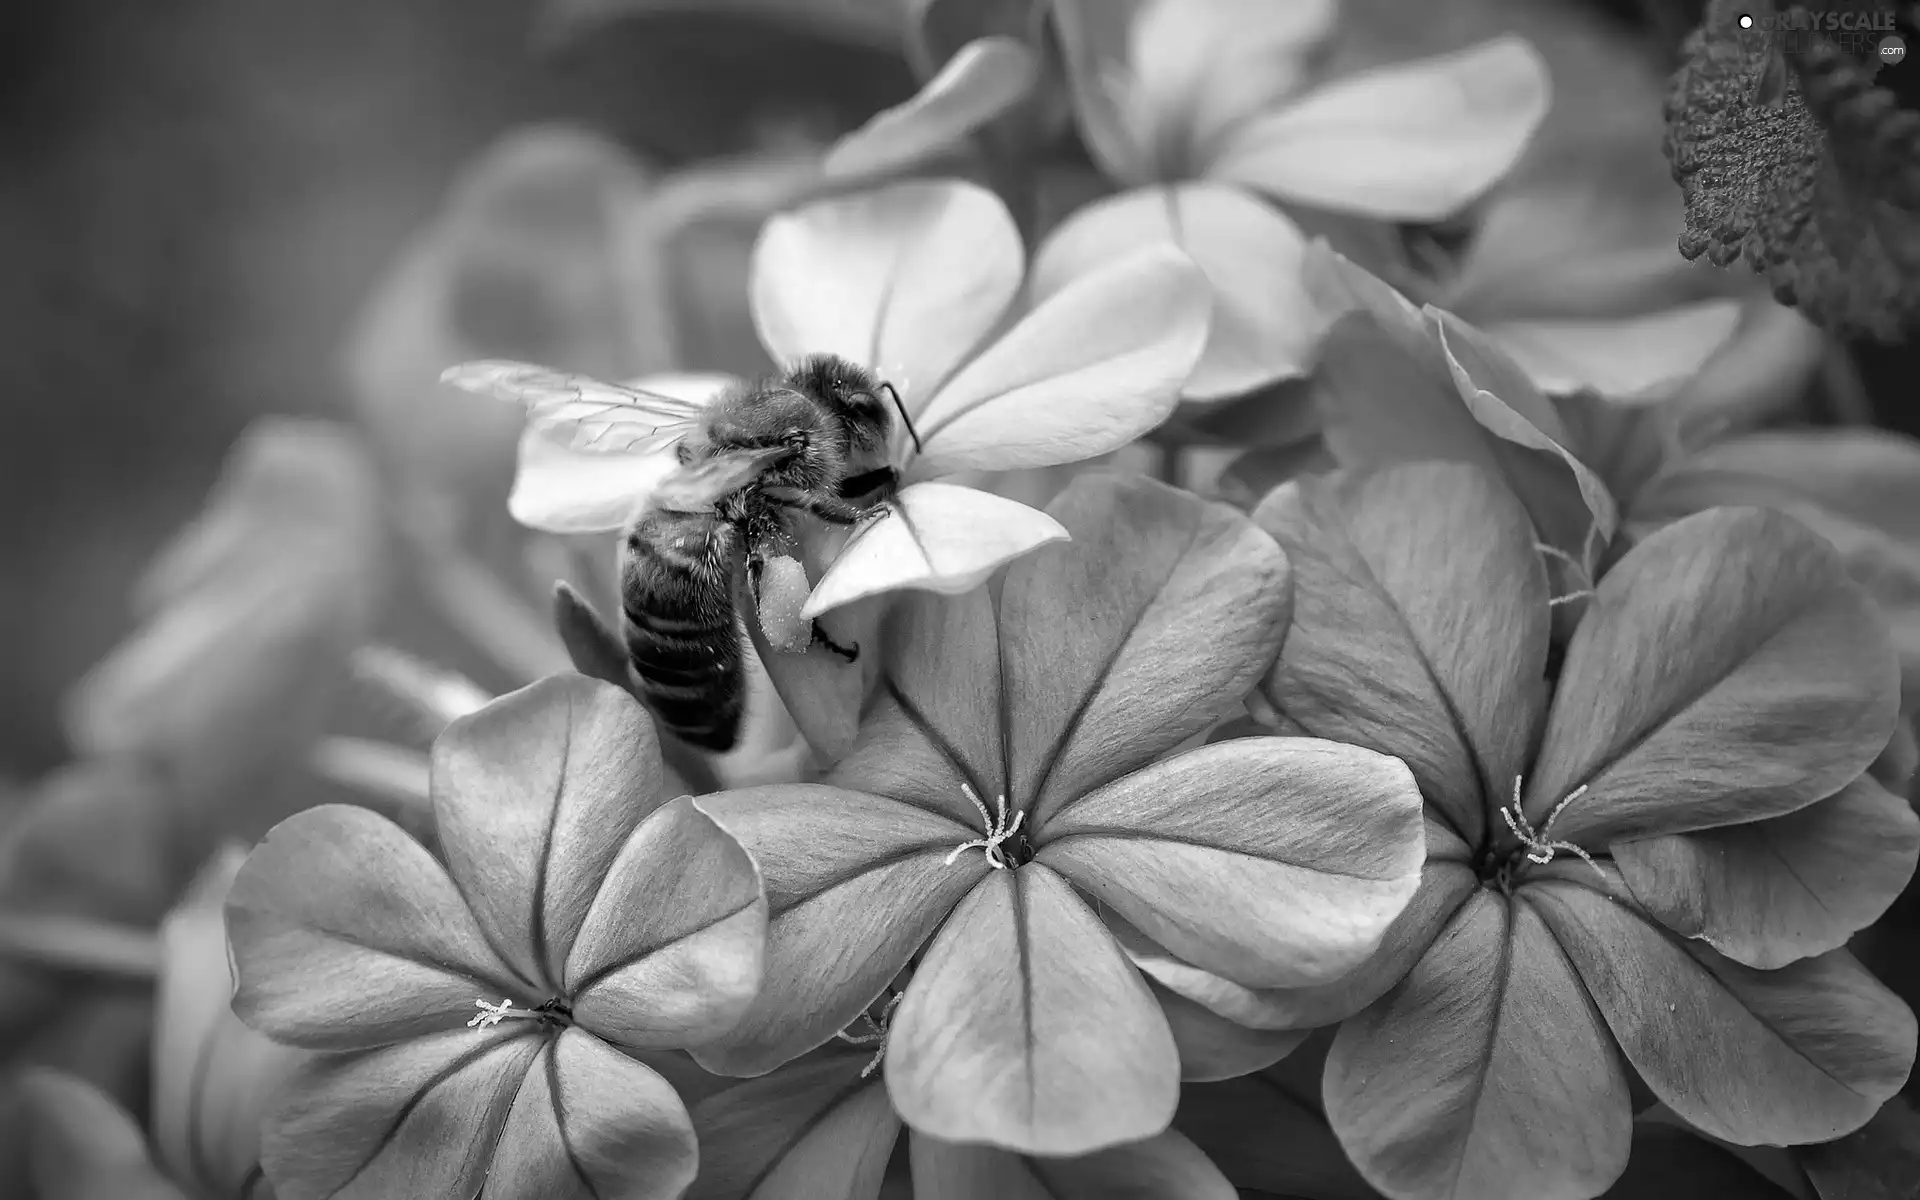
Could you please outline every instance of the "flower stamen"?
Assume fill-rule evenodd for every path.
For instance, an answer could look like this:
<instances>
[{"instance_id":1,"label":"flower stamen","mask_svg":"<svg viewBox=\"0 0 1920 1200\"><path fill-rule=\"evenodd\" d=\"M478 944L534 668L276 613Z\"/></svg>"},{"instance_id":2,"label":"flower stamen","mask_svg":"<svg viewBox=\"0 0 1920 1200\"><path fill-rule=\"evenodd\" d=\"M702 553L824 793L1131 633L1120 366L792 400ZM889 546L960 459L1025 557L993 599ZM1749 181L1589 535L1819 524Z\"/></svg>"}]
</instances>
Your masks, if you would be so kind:
<instances>
[{"instance_id":1,"label":"flower stamen","mask_svg":"<svg viewBox=\"0 0 1920 1200\"><path fill-rule=\"evenodd\" d=\"M483 999L475 1000L475 1006L483 1012L466 1022L469 1028L489 1028L510 1017L531 1017L535 1015L530 1012L509 1012L513 1004L511 998L504 998L496 1006Z\"/></svg>"},{"instance_id":2,"label":"flower stamen","mask_svg":"<svg viewBox=\"0 0 1920 1200\"><path fill-rule=\"evenodd\" d=\"M994 869L1009 869L1015 865L1007 857L1001 845L1016 834L1024 821L1024 810L1016 810L1009 823L1005 794L999 795L996 800L997 815L990 812L968 784L962 783L962 790L978 811L986 831L985 838L971 840L956 847L945 859L945 864L950 865L966 850L978 848L985 852L989 866Z\"/></svg>"},{"instance_id":3,"label":"flower stamen","mask_svg":"<svg viewBox=\"0 0 1920 1200\"><path fill-rule=\"evenodd\" d=\"M859 1074L862 1079L868 1078L882 1064L893 1014L904 997L904 992L896 992L890 997L877 1020L868 1010L862 1010L858 1018L866 1023L871 1032L852 1034L843 1029L835 1035L850 1045L857 1046L876 1046L875 1054Z\"/></svg>"},{"instance_id":4,"label":"flower stamen","mask_svg":"<svg viewBox=\"0 0 1920 1200\"><path fill-rule=\"evenodd\" d=\"M1605 879L1606 875L1587 851L1573 842L1564 840L1549 840L1549 832L1554 821L1568 805L1588 791L1588 785L1583 784L1559 801L1536 830L1522 810L1522 776L1516 776L1512 804L1500 810L1500 814L1511 831L1526 849L1526 859L1541 866L1552 863L1558 851L1564 850L1577 855Z\"/></svg>"},{"instance_id":5,"label":"flower stamen","mask_svg":"<svg viewBox=\"0 0 1920 1200\"><path fill-rule=\"evenodd\" d=\"M1592 597L1595 593L1587 569L1580 559L1562 549L1537 540L1534 546L1536 552L1563 563L1578 579L1587 581L1589 585L1549 599L1548 604L1551 609L1580 599Z\"/></svg>"}]
</instances>

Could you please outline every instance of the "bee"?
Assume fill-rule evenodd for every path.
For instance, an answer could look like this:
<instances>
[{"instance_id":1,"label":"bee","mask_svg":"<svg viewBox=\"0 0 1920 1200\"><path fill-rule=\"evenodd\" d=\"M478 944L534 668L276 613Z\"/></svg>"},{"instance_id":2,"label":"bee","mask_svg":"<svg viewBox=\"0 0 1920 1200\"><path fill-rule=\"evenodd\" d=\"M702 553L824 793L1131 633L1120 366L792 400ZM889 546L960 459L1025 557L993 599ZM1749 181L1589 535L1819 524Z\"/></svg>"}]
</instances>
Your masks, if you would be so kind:
<instances>
[{"instance_id":1,"label":"bee","mask_svg":"<svg viewBox=\"0 0 1920 1200\"><path fill-rule=\"evenodd\" d=\"M763 565L791 542L790 517L801 514L844 527L883 515L899 481L889 459L893 415L881 394L886 393L917 448L918 440L896 390L867 370L836 356L815 354L781 375L730 385L704 404L512 362L480 361L449 369L442 380L469 390L524 403L534 424L569 432L575 450L616 454L673 453L681 467L650 495L621 537L621 633L638 688L662 723L689 743L719 753L735 746L744 713L744 653L733 591L734 567L744 553L747 580L756 600ZM816 620L811 638L851 663L860 648L834 643Z\"/></svg>"}]
</instances>

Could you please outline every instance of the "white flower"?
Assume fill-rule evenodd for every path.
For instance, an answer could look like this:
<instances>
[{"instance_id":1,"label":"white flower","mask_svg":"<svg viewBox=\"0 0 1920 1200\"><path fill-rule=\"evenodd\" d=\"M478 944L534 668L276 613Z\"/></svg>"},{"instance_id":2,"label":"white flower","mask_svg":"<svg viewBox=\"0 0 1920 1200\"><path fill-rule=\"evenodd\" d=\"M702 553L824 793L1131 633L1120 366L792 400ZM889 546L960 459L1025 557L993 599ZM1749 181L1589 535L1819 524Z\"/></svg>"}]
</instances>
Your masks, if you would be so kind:
<instances>
[{"instance_id":1,"label":"white flower","mask_svg":"<svg viewBox=\"0 0 1920 1200\"><path fill-rule=\"evenodd\" d=\"M1549 108L1546 65L1524 40L1504 36L1458 52L1364 71L1311 88L1302 86L1306 59L1324 40L1337 7L1333 0L1157 0L1134 6L1106 0L1060 0L1056 7L1084 137L1099 166L1131 189L1086 207L1058 228L1036 256L1033 290L1042 297L1097 268L1119 248L1167 242L1179 245L1206 271L1216 293L1211 341L1185 389L1188 399L1222 398L1307 372L1326 324L1300 282L1303 232L1267 200L1397 222L1430 222L1452 214L1485 192L1515 162Z\"/></svg>"}]
</instances>

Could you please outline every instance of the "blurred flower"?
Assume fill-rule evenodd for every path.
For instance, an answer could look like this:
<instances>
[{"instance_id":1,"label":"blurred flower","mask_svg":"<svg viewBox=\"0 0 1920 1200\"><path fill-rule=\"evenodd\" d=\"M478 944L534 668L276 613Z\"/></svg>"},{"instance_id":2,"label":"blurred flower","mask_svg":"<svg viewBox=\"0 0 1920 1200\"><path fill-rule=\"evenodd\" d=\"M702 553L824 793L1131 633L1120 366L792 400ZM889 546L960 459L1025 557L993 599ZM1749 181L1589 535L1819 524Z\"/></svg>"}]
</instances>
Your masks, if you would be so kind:
<instances>
[{"instance_id":1,"label":"blurred flower","mask_svg":"<svg viewBox=\"0 0 1920 1200\"><path fill-rule=\"evenodd\" d=\"M1707 295L1700 273L1674 253L1681 221L1669 187L1655 203L1615 194L1594 180L1565 177L1505 191L1492 198L1458 267L1431 298L1433 305L1477 326L1514 358L1541 392L1562 394L1589 388L1614 397L1653 397L1689 380L1728 343L1746 308L1740 300Z\"/></svg>"},{"instance_id":2,"label":"blurred flower","mask_svg":"<svg viewBox=\"0 0 1920 1200\"><path fill-rule=\"evenodd\" d=\"M535 125L505 134L457 178L443 209L417 236L362 310L345 349L345 375L362 418L405 467L406 478L461 495L504 488L519 420L438 382L440 372L450 361L491 356L530 358L612 378L663 368L675 361L665 268L647 242L627 238L631 211L645 202L650 181L620 146L585 131L557 125Z\"/></svg>"},{"instance_id":3,"label":"blurred flower","mask_svg":"<svg viewBox=\"0 0 1920 1200\"><path fill-rule=\"evenodd\" d=\"M68 702L68 728L77 748L91 756L133 755L154 764L181 798L191 798L190 829L209 848L224 836L254 836L278 818L272 784L304 752L346 680L349 653L366 633L385 579L385 534L378 481L359 443L347 429L322 420L275 417L255 421L238 443L204 512L165 549L135 589L142 626L76 686Z\"/></svg>"},{"instance_id":4,"label":"blurred flower","mask_svg":"<svg viewBox=\"0 0 1920 1200\"><path fill-rule=\"evenodd\" d=\"M1448 54L1368 70L1306 89L1311 57L1330 31L1338 7L1333 0L1274 4L1264 0L1150 0L1122 3L1061 0L1055 9L1084 139L1097 162L1128 190L1083 209L1057 228L1036 256L1033 289L1042 298L1105 263L1117 252L1161 241L1179 245L1207 272L1216 296L1208 349L1183 391L1190 400L1226 397L1307 372L1326 321L1299 280L1305 237L1269 200L1394 222L1432 222L1452 214L1489 189L1517 159L1549 107L1547 68L1525 41L1508 36Z\"/></svg>"},{"instance_id":5,"label":"blurred flower","mask_svg":"<svg viewBox=\"0 0 1920 1200\"><path fill-rule=\"evenodd\" d=\"M265 1120L262 1151L266 1173L284 1200L331 1196L351 1182L379 1194L473 1195L483 1182L503 1195L594 1194L677 1197L695 1175L696 1152L687 1112L669 1083L627 1052L700 1043L730 1027L760 985L766 907L753 861L688 798L668 801L652 725L626 693L579 676L558 675L511 694L450 726L434 746L433 802L444 865L392 823L364 809L324 805L278 825L243 865L226 905L238 985L233 1011L279 1042L321 1050L295 1070Z\"/></svg>"},{"instance_id":6,"label":"blurred flower","mask_svg":"<svg viewBox=\"0 0 1920 1200\"><path fill-rule=\"evenodd\" d=\"M1365 751L1311 740L1251 739L1162 758L1236 708L1283 638L1290 595L1286 558L1242 516L1149 481L1083 477L1051 506L1074 540L1012 564L995 601L984 588L951 598L909 596L894 609L881 651L890 671L851 752L820 785L781 785L724 792L703 802L762 865L772 913L767 983L738 1028L694 1056L721 1073L761 1074L821 1045L849 1026L917 959L884 1039L885 1081L894 1107L909 1126L934 1137L1041 1155L1079 1155L1161 1134L1173 1115L1183 1063L1162 1008L1095 914L1098 906L1248 985L1306 985L1337 977L1365 959L1413 889L1421 857L1414 790L1402 765Z\"/></svg>"},{"instance_id":7,"label":"blurred flower","mask_svg":"<svg viewBox=\"0 0 1920 1200\"><path fill-rule=\"evenodd\" d=\"M18 1084L22 1094L23 1130L29 1169L30 1191L22 1200L189 1200L154 1164L138 1124L119 1104L89 1083L63 1072L39 1068L27 1072Z\"/></svg>"},{"instance_id":8,"label":"blurred flower","mask_svg":"<svg viewBox=\"0 0 1920 1200\"><path fill-rule=\"evenodd\" d=\"M881 1078L869 1071L874 1048L837 1041L765 1075L730 1087L695 1106L692 1117L702 1150L702 1171L687 1200L744 1200L752 1196L773 1195L803 1179L804 1194L843 1200L877 1200L903 1131L917 1195L942 1194L966 1180L973 1195L1127 1196L1136 1200L1236 1200L1236 1189L1192 1142L1174 1130L1075 1158L1027 1158L990 1145L956 1145L902 1127Z\"/></svg>"},{"instance_id":9,"label":"blurred flower","mask_svg":"<svg viewBox=\"0 0 1920 1200\"><path fill-rule=\"evenodd\" d=\"M248 853L243 846L230 845L214 858L162 927L163 958L153 1041L152 1125L155 1155L171 1177L194 1195L209 1197L245 1196L259 1173L261 1117L269 1099L302 1053L276 1044L241 1023L230 1008L233 990L223 909L230 887Z\"/></svg>"},{"instance_id":10,"label":"blurred flower","mask_svg":"<svg viewBox=\"0 0 1920 1200\"><path fill-rule=\"evenodd\" d=\"M1475 464L1428 462L1302 481L1276 491L1255 516L1285 547L1296 570L1295 617L1264 696L1290 727L1402 757L1427 801L1427 862L1420 889L1369 964L1327 988L1255 991L1221 982L1170 946L1139 961L1169 987L1234 1018L1272 1028L1319 1024L1364 1004L1334 1038L1324 1081L1328 1117L1368 1182L1399 1198L1599 1193L1625 1168L1632 1115L1625 1064L1692 1127L1736 1144L1820 1142L1860 1126L1906 1079L1916 1043L1913 1014L1839 948L1899 894L1920 854L1920 817L1862 772L1888 742L1898 691L1884 626L1826 543L1787 517L1755 509L1717 509L1666 527L1632 549L1600 579L1551 689L1547 677L1549 596L1529 518L1512 492Z\"/></svg>"}]
</instances>

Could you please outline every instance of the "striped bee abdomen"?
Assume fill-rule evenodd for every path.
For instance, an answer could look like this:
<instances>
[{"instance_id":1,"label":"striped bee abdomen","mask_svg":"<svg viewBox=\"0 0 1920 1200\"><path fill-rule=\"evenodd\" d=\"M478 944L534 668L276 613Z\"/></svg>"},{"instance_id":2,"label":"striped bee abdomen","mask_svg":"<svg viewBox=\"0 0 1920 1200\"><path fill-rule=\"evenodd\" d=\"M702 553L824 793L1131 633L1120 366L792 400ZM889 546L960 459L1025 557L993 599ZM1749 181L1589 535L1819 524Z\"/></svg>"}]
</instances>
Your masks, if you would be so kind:
<instances>
[{"instance_id":1,"label":"striped bee abdomen","mask_svg":"<svg viewBox=\"0 0 1920 1200\"><path fill-rule=\"evenodd\" d=\"M736 743L744 711L743 646L730 591L736 531L712 515L655 512L643 517L626 539L622 565L622 630L626 649L641 693L661 723L687 743L715 752L729 751Z\"/></svg>"}]
</instances>

